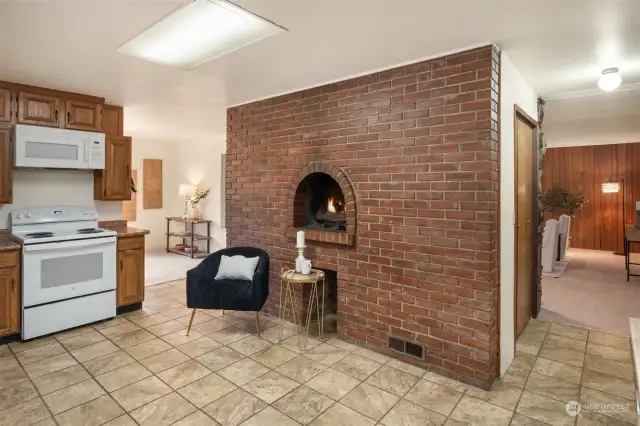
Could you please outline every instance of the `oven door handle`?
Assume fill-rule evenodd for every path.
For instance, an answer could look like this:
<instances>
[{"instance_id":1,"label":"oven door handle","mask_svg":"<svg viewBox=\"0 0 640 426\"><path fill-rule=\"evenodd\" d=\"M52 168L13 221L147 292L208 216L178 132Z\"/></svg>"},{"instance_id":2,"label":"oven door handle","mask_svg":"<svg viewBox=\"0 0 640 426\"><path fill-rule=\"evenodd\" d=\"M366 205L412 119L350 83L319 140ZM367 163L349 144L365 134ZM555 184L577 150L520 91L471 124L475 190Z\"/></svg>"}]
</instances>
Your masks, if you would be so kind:
<instances>
[{"instance_id":1,"label":"oven door handle","mask_svg":"<svg viewBox=\"0 0 640 426\"><path fill-rule=\"evenodd\" d=\"M96 247L106 245L115 245L116 237L114 236L105 238L81 240L61 242L47 243L28 245L24 246L24 252L38 252L45 251L62 250L71 248L90 247Z\"/></svg>"}]
</instances>

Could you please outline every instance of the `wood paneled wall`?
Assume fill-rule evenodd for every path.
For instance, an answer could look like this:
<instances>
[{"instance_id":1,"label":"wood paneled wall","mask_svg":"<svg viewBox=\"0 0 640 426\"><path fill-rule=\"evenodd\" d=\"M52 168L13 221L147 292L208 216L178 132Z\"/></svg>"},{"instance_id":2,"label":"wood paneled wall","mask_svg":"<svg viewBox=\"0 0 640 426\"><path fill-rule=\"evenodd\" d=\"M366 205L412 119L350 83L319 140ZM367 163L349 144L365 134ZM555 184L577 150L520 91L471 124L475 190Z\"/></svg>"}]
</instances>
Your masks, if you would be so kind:
<instances>
[{"instance_id":1,"label":"wood paneled wall","mask_svg":"<svg viewBox=\"0 0 640 426\"><path fill-rule=\"evenodd\" d=\"M623 251L622 222L622 193L614 194L602 194L601 183L609 181L614 178L624 178L626 201L625 211L627 224L636 224L636 214L635 203L640 200L640 142L623 144L556 148L549 148L544 156L543 165L543 191L555 186L563 187L572 193L583 192L587 201L583 210L572 220L570 233L572 246L578 248L612 251ZM636 245L633 251L640 251L640 247Z\"/></svg>"}]
</instances>

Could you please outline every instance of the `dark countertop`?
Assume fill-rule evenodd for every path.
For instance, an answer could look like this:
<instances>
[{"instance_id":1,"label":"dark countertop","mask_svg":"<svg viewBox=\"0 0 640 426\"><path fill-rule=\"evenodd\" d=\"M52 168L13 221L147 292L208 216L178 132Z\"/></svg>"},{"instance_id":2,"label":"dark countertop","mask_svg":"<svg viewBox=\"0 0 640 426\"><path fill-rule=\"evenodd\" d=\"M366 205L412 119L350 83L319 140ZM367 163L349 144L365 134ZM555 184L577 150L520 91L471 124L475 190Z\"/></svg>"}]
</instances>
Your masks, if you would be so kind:
<instances>
[{"instance_id":1,"label":"dark countertop","mask_svg":"<svg viewBox=\"0 0 640 426\"><path fill-rule=\"evenodd\" d=\"M10 238L10 234L5 230L0 230L0 252L4 251L17 250L21 249L21 245Z\"/></svg>"},{"instance_id":2,"label":"dark countertop","mask_svg":"<svg viewBox=\"0 0 640 426\"><path fill-rule=\"evenodd\" d=\"M137 228L126 226L103 226L104 229L112 230L117 232L117 237L127 237L147 235L150 234L150 231L146 229Z\"/></svg>"},{"instance_id":3,"label":"dark countertop","mask_svg":"<svg viewBox=\"0 0 640 426\"><path fill-rule=\"evenodd\" d=\"M129 227L126 220L113 220L109 221L99 221L98 226L104 229L112 230L117 232L117 237L125 237L140 236L150 234L149 230L139 228Z\"/></svg>"}]
</instances>

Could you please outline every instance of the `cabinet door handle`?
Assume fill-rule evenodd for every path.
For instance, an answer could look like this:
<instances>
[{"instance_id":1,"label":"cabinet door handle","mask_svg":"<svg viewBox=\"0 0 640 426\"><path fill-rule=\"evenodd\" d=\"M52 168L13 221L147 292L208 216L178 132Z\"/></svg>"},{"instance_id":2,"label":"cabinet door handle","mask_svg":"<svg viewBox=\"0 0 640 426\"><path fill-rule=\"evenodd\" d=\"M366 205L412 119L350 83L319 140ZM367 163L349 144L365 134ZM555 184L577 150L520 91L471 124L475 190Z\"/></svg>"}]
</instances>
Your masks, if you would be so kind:
<instances>
[{"instance_id":1,"label":"cabinet door handle","mask_svg":"<svg viewBox=\"0 0 640 426\"><path fill-rule=\"evenodd\" d=\"M55 112L54 117L55 115L55 123L58 123L59 116L59 112L56 108Z\"/></svg>"},{"instance_id":2,"label":"cabinet door handle","mask_svg":"<svg viewBox=\"0 0 640 426\"><path fill-rule=\"evenodd\" d=\"M12 278L12 290L15 290L15 280L16 279Z\"/></svg>"},{"instance_id":3,"label":"cabinet door handle","mask_svg":"<svg viewBox=\"0 0 640 426\"><path fill-rule=\"evenodd\" d=\"M120 268L121 272L123 268L123 262L124 261L120 260Z\"/></svg>"},{"instance_id":4,"label":"cabinet door handle","mask_svg":"<svg viewBox=\"0 0 640 426\"><path fill-rule=\"evenodd\" d=\"M71 113L69 112L67 112L67 122L68 124L72 124L71 115Z\"/></svg>"}]
</instances>

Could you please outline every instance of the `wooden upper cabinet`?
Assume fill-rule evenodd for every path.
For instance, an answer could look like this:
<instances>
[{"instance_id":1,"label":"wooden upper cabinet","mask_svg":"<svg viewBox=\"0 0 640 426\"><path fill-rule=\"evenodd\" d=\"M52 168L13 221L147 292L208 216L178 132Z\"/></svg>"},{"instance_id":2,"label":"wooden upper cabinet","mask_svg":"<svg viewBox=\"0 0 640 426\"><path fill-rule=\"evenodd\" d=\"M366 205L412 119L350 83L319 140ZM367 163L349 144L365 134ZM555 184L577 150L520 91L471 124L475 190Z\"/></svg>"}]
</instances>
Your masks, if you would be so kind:
<instances>
[{"instance_id":1,"label":"wooden upper cabinet","mask_svg":"<svg viewBox=\"0 0 640 426\"><path fill-rule=\"evenodd\" d=\"M103 114L102 105L86 102L71 100L66 100L66 117L65 128L69 129L90 131L99 132L102 128L102 116Z\"/></svg>"},{"instance_id":2,"label":"wooden upper cabinet","mask_svg":"<svg viewBox=\"0 0 640 426\"><path fill-rule=\"evenodd\" d=\"M18 123L36 125L56 127L60 127L60 99L56 97L25 92L19 92L18 99Z\"/></svg>"},{"instance_id":3,"label":"wooden upper cabinet","mask_svg":"<svg viewBox=\"0 0 640 426\"><path fill-rule=\"evenodd\" d=\"M13 173L13 146L11 142L11 130L0 128L0 204L12 204L12 193L13 183L12 179Z\"/></svg>"},{"instance_id":4,"label":"wooden upper cabinet","mask_svg":"<svg viewBox=\"0 0 640 426\"><path fill-rule=\"evenodd\" d=\"M12 118L11 97L11 90L9 89L0 87L0 122L10 122Z\"/></svg>"},{"instance_id":5,"label":"wooden upper cabinet","mask_svg":"<svg viewBox=\"0 0 640 426\"><path fill-rule=\"evenodd\" d=\"M123 107L119 106L107 105L103 105L102 124L102 132L108 135L115 136L124 136L123 127Z\"/></svg>"},{"instance_id":6,"label":"wooden upper cabinet","mask_svg":"<svg viewBox=\"0 0 640 426\"><path fill-rule=\"evenodd\" d=\"M127 137L107 136L105 149L106 153L105 162L105 169L100 171L96 171L94 183L94 198L102 200L130 200L131 196L131 138Z\"/></svg>"}]
</instances>

